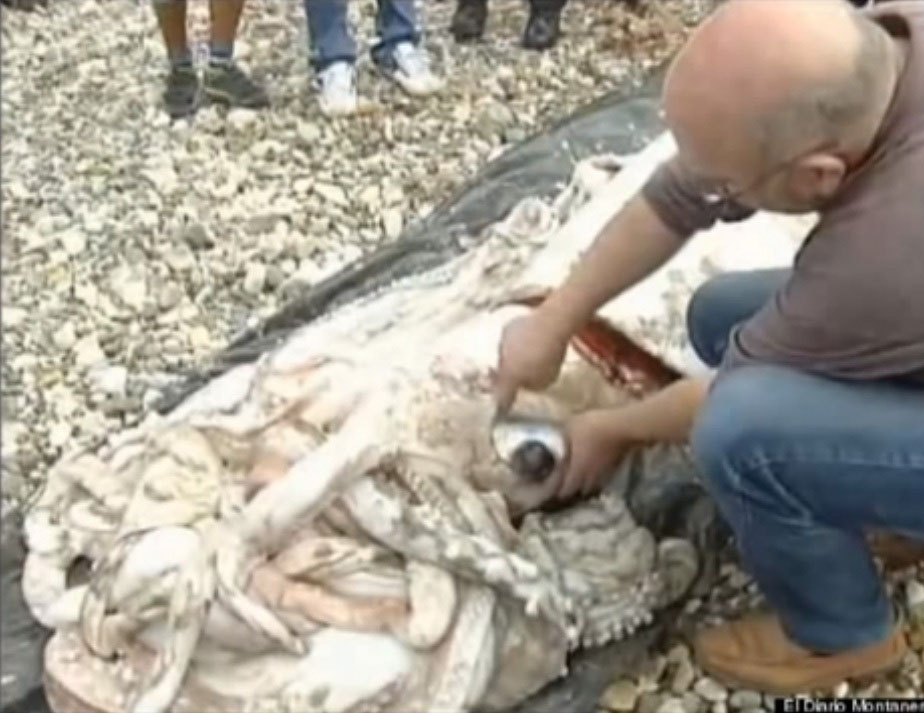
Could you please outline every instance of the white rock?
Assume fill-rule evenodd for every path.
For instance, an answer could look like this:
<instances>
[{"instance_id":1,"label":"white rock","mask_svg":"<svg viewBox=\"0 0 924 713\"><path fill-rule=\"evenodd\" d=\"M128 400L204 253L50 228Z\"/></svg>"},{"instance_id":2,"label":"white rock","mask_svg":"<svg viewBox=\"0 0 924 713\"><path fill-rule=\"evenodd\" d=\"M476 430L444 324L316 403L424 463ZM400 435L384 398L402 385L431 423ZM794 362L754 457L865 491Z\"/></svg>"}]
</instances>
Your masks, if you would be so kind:
<instances>
[{"instance_id":1,"label":"white rock","mask_svg":"<svg viewBox=\"0 0 924 713\"><path fill-rule=\"evenodd\" d=\"M116 296L127 306L137 311L143 308L147 295L147 288L145 276L142 272L127 265L123 265L114 272L111 279L111 287Z\"/></svg>"},{"instance_id":2,"label":"white rock","mask_svg":"<svg viewBox=\"0 0 924 713\"><path fill-rule=\"evenodd\" d=\"M178 176L172 166L161 165L156 167L147 169L142 171L142 176L147 179L159 194L163 197L169 196L177 190L179 186Z\"/></svg>"},{"instance_id":3,"label":"white rock","mask_svg":"<svg viewBox=\"0 0 924 713\"><path fill-rule=\"evenodd\" d=\"M22 423L10 421L4 421L2 430L0 428L0 442L2 442L2 454L4 458L13 457L17 454L19 447L19 442L27 436L28 432L28 428Z\"/></svg>"},{"instance_id":4,"label":"white rock","mask_svg":"<svg viewBox=\"0 0 924 713\"><path fill-rule=\"evenodd\" d=\"M339 186L322 182L316 182L314 186L314 191L326 201L341 206L348 206L348 201L344 189Z\"/></svg>"},{"instance_id":5,"label":"white rock","mask_svg":"<svg viewBox=\"0 0 924 713\"><path fill-rule=\"evenodd\" d=\"M250 128L257 120L258 116L256 111L244 108L233 108L228 114L227 120L229 125L236 130L242 132Z\"/></svg>"},{"instance_id":6,"label":"white rock","mask_svg":"<svg viewBox=\"0 0 924 713\"><path fill-rule=\"evenodd\" d=\"M920 608L924 608L924 584L916 579L910 579L905 586L906 602L909 610Z\"/></svg>"},{"instance_id":7,"label":"white rock","mask_svg":"<svg viewBox=\"0 0 924 713\"><path fill-rule=\"evenodd\" d=\"M63 351L68 351L76 344L77 340L76 331L72 322L68 321L53 333L52 341L56 347Z\"/></svg>"},{"instance_id":8,"label":"white rock","mask_svg":"<svg viewBox=\"0 0 924 713\"><path fill-rule=\"evenodd\" d=\"M26 310L20 308L3 306L2 311L2 323L5 328L16 328L22 325L25 321L29 314Z\"/></svg>"},{"instance_id":9,"label":"white rock","mask_svg":"<svg viewBox=\"0 0 924 713\"><path fill-rule=\"evenodd\" d=\"M50 429L48 436L49 444L55 448L61 448L67 444L71 437L72 433L72 427L68 421L60 421L53 424Z\"/></svg>"},{"instance_id":10,"label":"white rock","mask_svg":"<svg viewBox=\"0 0 924 713\"><path fill-rule=\"evenodd\" d=\"M79 255L86 249L87 241L86 236L81 232L75 229L71 229L60 234L59 239L66 254L72 257Z\"/></svg>"},{"instance_id":11,"label":"white rock","mask_svg":"<svg viewBox=\"0 0 924 713\"><path fill-rule=\"evenodd\" d=\"M364 205L372 212L378 212L378 210L381 205L382 200L378 186L373 185L365 188L359 193L358 199L360 203Z\"/></svg>"},{"instance_id":12,"label":"white rock","mask_svg":"<svg viewBox=\"0 0 924 713\"><path fill-rule=\"evenodd\" d=\"M90 282L81 282L75 285L74 290L75 297L89 307L93 308L97 306L99 301L99 292L96 286Z\"/></svg>"},{"instance_id":13,"label":"white rock","mask_svg":"<svg viewBox=\"0 0 924 713\"><path fill-rule=\"evenodd\" d=\"M658 708L656 713L687 713L682 700L679 698L675 698L671 697L664 701Z\"/></svg>"},{"instance_id":14,"label":"white rock","mask_svg":"<svg viewBox=\"0 0 924 713\"><path fill-rule=\"evenodd\" d=\"M77 342L74 346L75 361L78 367L92 367L105 362L106 357L100 346L97 338L95 334L89 334Z\"/></svg>"},{"instance_id":15,"label":"white rock","mask_svg":"<svg viewBox=\"0 0 924 713\"><path fill-rule=\"evenodd\" d=\"M185 245L180 245L167 251L164 255L164 260L173 271L180 272L188 271L195 266L195 257L189 247Z\"/></svg>"},{"instance_id":16,"label":"white rock","mask_svg":"<svg viewBox=\"0 0 924 713\"><path fill-rule=\"evenodd\" d=\"M89 375L91 382L96 389L109 396L124 397L126 393L128 373L126 368L122 366L106 366L106 367L95 369Z\"/></svg>"},{"instance_id":17,"label":"white rock","mask_svg":"<svg viewBox=\"0 0 924 713\"><path fill-rule=\"evenodd\" d=\"M729 698L729 703L732 708L741 709L759 708L763 699L760 693L752 690L742 689L732 692Z\"/></svg>"},{"instance_id":18,"label":"white rock","mask_svg":"<svg viewBox=\"0 0 924 713\"><path fill-rule=\"evenodd\" d=\"M712 703L723 702L728 699L728 692L723 686L713 679L705 677L696 682L692 690L702 698Z\"/></svg>"},{"instance_id":19,"label":"white rock","mask_svg":"<svg viewBox=\"0 0 924 713\"><path fill-rule=\"evenodd\" d=\"M263 264L258 262L251 262L248 266L244 277L243 286L244 290L250 294L260 294L263 290L266 280L267 267Z\"/></svg>"},{"instance_id":20,"label":"white rock","mask_svg":"<svg viewBox=\"0 0 924 713\"><path fill-rule=\"evenodd\" d=\"M382 217L383 226L386 236L390 239L396 238L400 235L403 225L403 218L400 210L395 208L384 210Z\"/></svg>"},{"instance_id":21,"label":"white rock","mask_svg":"<svg viewBox=\"0 0 924 713\"><path fill-rule=\"evenodd\" d=\"M296 131L298 138L310 146L314 146L319 139L321 139L322 135L321 129L313 122L303 120L298 122Z\"/></svg>"},{"instance_id":22,"label":"white rock","mask_svg":"<svg viewBox=\"0 0 924 713\"><path fill-rule=\"evenodd\" d=\"M201 350L209 348L212 342L211 336L206 328L201 326L196 326L189 330L188 335L189 345L196 350Z\"/></svg>"}]
</instances>

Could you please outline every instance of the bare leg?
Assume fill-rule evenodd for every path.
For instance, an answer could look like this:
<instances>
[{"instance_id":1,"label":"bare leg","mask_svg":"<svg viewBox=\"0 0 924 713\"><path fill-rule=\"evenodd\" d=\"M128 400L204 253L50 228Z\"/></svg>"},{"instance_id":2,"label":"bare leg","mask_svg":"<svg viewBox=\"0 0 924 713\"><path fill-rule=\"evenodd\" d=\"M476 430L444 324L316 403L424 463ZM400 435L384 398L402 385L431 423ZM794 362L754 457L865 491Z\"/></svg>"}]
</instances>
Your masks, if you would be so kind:
<instances>
[{"instance_id":1,"label":"bare leg","mask_svg":"<svg viewBox=\"0 0 924 713\"><path fill-rule=\"evenodd\" d=\"M164 41L170 66L163 98L166 110L171 117L175 119L191 115L197 110L199 102L199 82L194 69L186 32L187 0L157 0L154 4L155 11Z\"/></svg>"},{"instance_id":2,"label":"bare leg","mask_svg":"<svg viewBox=\"0 0 924 713\"><path fill-rule=\"evenodd\" d=\"M156 15L170 61L181 58L188 54L188 42L186 28L187 4L186 0L162 0L154 4Z\"/></svg>"},{"instance_id":3,"label":"bare leg","mask_svg":"<svg viewBox=\"0 0 924 713\"><path fill-rule=\"evenodd\" d=\"M269 106L269 99L263 87L238 68L233 61L234 46L245 0L210 0L210 17L211 21L209 51L210 51L209 64L204 76L204 85L205 91L211 101L229 106L235 106L255 109Z\"/></svg>"},{"instance_id":4,"label":"bare leg","mask_svg":"<svg viewBox=\"0 0 924 713\"><path fill-rule=\"evenodd\" d=\"M211 21L210 42L211 47L232 47L236 37L245 0L210 0L210 17Z\"/></svg>"}]
</instances>

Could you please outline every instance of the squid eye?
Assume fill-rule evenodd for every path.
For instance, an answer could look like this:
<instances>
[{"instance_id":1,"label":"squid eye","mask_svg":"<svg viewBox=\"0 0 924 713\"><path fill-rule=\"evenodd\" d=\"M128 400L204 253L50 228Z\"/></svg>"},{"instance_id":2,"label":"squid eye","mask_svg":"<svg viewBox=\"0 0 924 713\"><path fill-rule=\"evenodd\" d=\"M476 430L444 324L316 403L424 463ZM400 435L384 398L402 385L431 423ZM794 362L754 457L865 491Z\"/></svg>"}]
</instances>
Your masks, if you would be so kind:
<instances>
[{"instance_id":1,"label":"squid eye","mask_svg":"<svg viewBox=\"0 0 924 713\"><path fill-rule=\"evenodd\" d=\"M527 480L537 483L544 482L552 473L556 466L555 454L541 441L531 440L525 442L518 447L511 456L510 465L516 474Z\"/></svg>"}]
</instances>

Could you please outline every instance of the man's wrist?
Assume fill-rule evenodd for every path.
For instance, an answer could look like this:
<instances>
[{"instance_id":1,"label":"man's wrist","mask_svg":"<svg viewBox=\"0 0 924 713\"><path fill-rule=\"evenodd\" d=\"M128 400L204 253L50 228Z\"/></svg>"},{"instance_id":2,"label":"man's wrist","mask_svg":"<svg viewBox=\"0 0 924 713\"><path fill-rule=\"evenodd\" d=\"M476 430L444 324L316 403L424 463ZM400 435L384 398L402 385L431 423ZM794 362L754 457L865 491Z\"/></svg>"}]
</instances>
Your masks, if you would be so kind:
<instances>
[{"instance_id":1,"label":"man's wrist","mask_svg":"<svg viewBox=\"0 0 924 713\"><path fill-rule=\"evenodd\" d=\"M586 310L581 308L568 294L567 289L563 287L550 295L540 306L538 310L542 317L543 322L549 330L563 340L569 339L581 328L591 315L585 315Z\"/></svg>"}]
</instances>

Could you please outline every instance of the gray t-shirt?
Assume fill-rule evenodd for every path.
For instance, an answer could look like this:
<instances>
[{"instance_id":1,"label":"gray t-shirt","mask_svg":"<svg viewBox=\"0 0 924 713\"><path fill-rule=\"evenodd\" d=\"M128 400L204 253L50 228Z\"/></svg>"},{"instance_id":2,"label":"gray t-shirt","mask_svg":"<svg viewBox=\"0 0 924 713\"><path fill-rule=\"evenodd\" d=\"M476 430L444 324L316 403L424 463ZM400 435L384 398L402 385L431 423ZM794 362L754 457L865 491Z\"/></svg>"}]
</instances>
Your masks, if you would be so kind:
<instances>
[{"instance_id":1,"label":"gray t-shirt","mask_svg":"<svg viewBox=\"0 0 924 713\"><path fill-rule=\"evenodd\" d=\"M820 219L796 255L790 280L759 312L733 332L722 368L727 369L750 363L778 364L844 379L898 378L924 384L924 1L899 0L865 11L893 35L909 38L907 64L894 99L869 157L848 179L840 195L819 215ZM744 207L726 206L722 214L702 200L694 179L678 170L671 162L659 167L643 189L643 194L663 221L685 239L719 221L743 220L754 212Z\"/></svg>"}]
</instances>

